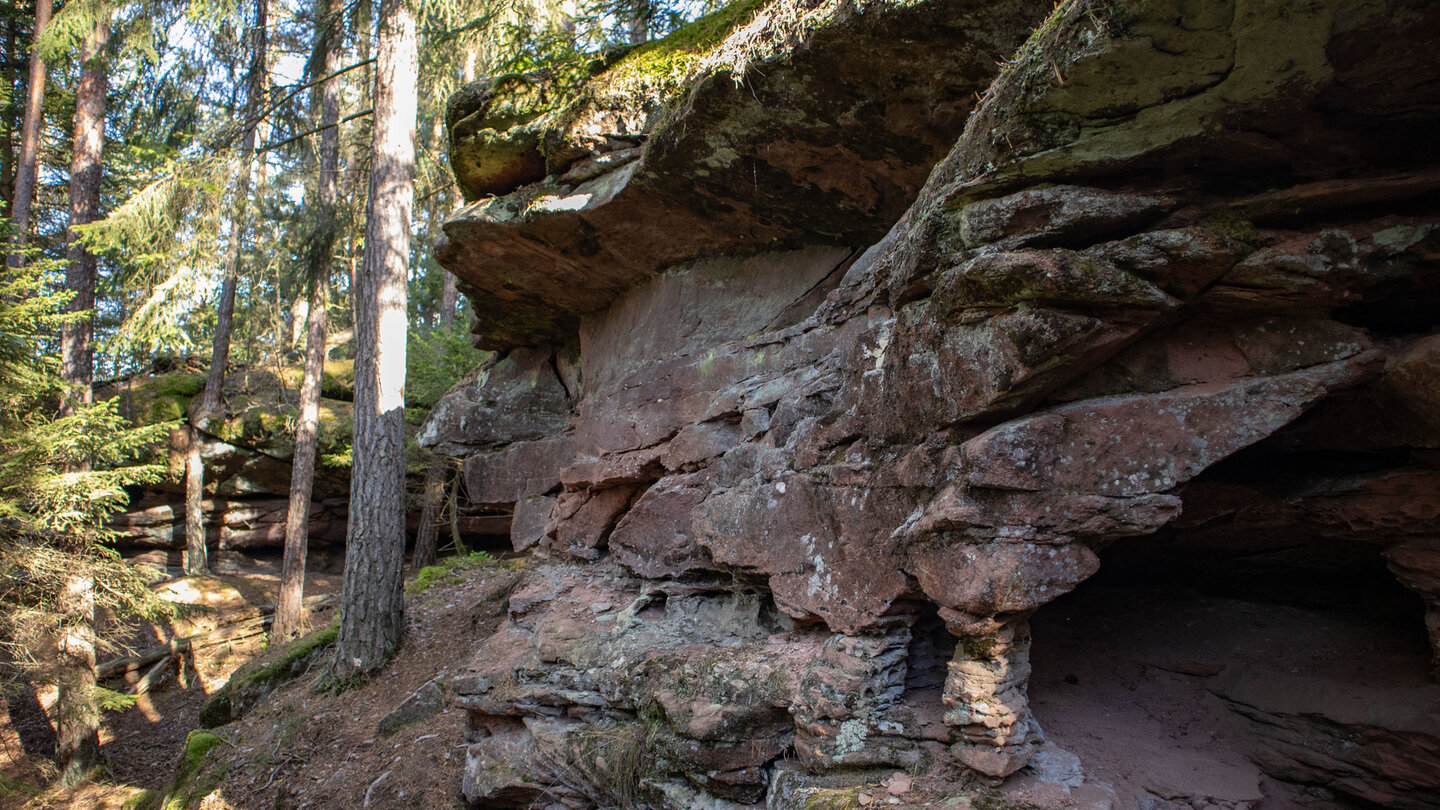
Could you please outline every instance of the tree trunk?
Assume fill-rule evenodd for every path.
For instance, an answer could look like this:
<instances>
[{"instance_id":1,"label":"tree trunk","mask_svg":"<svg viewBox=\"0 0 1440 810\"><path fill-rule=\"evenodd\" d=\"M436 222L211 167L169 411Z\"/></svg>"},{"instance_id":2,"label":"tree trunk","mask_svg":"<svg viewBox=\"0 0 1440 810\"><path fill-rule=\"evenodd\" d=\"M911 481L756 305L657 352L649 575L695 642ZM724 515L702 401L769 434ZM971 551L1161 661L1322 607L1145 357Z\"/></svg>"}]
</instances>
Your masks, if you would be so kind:
<instances>
[{"instance_id":1,"label":"tree trunk","mask_svg":"<svg viewBox=\"0 0 1440 810\"><path fill-rule=\"evenodd\" d=\"M61 614L57 664L58 693L56 707L57 759L60 765L62 785L70 786L82 782L99 762L98 715L94 693L96 680L94 578L88 571L71 575L63 587L58 606Z\"/></svg>"},{"instance_id":2,"label":"tree trunk","mask_svg":"<svg viewBox=\"0 0 1440 810\"><path fill-rule=\"evenodd\" d=\"M186 485L185 508L185 527L186 549L184 553L184 570L187 575L204 575L209 571L207 541L203 509L204 465L201 449L203 438L200 433L192 424L186 427L186 448L185 479Z\"/></svg>"},{"instance_id":3,"label":"tree trunk","mask_svg":"<svg viewBox=\"0 0 1440 810\"><path fill-rule=\"evenodd\" d=\"M247 78L247 98L244 112L246 124L241 150L241 160L225 270L222 283L210 366L205 387L191 415L192 429L191 449L187 456L187 492L186 507L187 543L185 567L186 574L197 575L208 572L208 562L203 528L202 497L204 473L197 432L205 430L221 408L225 372L229 357L236 291L247 230L251 179L257 135L256 118L261 108L267 65L268 0L257 0L255 24L250 28L253 39L252 59ZM202 531L191 533L191 526L202 526Z\"/></svg>"},{"instance_id":4,"label":"tree trunk","mask_svg":"<svg viewBox=\"0 0 1440 810\"><path fill-rule=\"evenodd\" d=\"M33 203L38 173L38 159L47 68L46 63L32 47L27 85L27 93L16 172L12 213L15 247L19 248L27 242L31 208ZM51 0L36 0L36 5L33 41L37 44L51 15ZM23 255L18 249L10 253L8 261L10 267L17 268L23 265Z\"/></svg>"},{"instance_id":5,"label":"tree trunk","mask_svg":"<svg viewBox=\"0 0 1440 810\"><path fill-rule=\"evenodd\" d=\"M318 410L325 354L330 274L336 222L336 197L339 151L340 78L336 77L324 81L320 87L321 124L317 192L316 233L309 252L310 280L305 367L301 389L295 451L292 461L292 481L287 519L280 594L271 635L282 641L302 633L306 624L303 603L303 586L307 556L308 522L317 446ZM321 0L316 11L322 27L322 75L330 76L340 68L339 26L332 21L331 3Z\"/></svg>"},{"instance_id":6,"label":"tree trunk","mask_svg":"<svg viewBox=\"0 0 1440 810\"><path fill-rule=\"evenodd\" d=\"M422 493L423 506L414 549L412 556L412 568L418 569L434 564L437 558L438 537L441 521L447 468L444 458L435 455L428 465Z\"/></svg>"},{"instance_id":7,"label":"tree trunk","mask_svg":"<svg viewBox=\"0 0 1440 810\"><path fill-rule=\"evenodd\" d=\"M458 304L458 296L457 279L455 275L446 271L442 279L442 288L440 318L441 328L447 328L453 324Z\"/></svg>"},{"instance_id":8,"label":"tree trunk","mask_svg":"<svg viewBox=\"0 0 1440 810\"><path fill-rule=\"evenodd\" d=\"M59 689L56 706L57 756L63 784L72 785L84 780L99 760L98 713L94 698L95 672L94 577L83 570L68 578L58 601L62 616L56 668ZM70 227L95 221L99 211L107 79L103 57L109 34L110 8L105 6L98 10L94 25L83 45L80 53L82 66L77 89L70 185ZM97 269L96 258L80 245L73 230L68 235L66 286L73 294L68 310L88 312L82 319L62 327L62 373L73 392L62 401L62 414L72 414L74 402L92 402L94 305Z\"/></svg>"},{"instance_id":9,"label":"tree trunk","mask_svg":"<svg viewBox=\"0 0 1440 810\"><path fill-rule=\"evenodd\" d=\"M16 130L21 128L23 120L15 100L17 83L20 46L19 20L21 16L18 12L9 15L3 40L3 48L0 52L0 62L4 67L5 120L0 135L0 216L13 216L13 205L16 175L14 154Z\"/></svg>"},{"instance_id":10,"label":"tree trunk","mask_svg":"<svg viewBox=\"0 0 1440 810\"><path fill-rule=\"evenodd\" d=\"M68 311L90 313L62 328L62 375L71 388L73 400L82 403L92 402L93 358L92 342L94 326L93 310L97 277L97 258L81 246L73 227L95 221L99 211L107 84L103 53L109 37L109 7L104 7L98 13L93 28L80 50L82 67L76 93L73 157L71 165L69 222L72 229L68 234L66 285L72 296ZM63 414L74 412L69 401L62 405Z\"/></svg>"},{"instance_id":11,"label":"tree trunk","mask_svg":"<svg viewBox=\"0 0 1440 810\"><path fill-rule=\"evenodd\" d=\"M383 0L380 12L369 191L363 265L357 279L354 448L346 562L335 663L332 675L341 683L379 667L399 647L404 631L402 577L405 536L405 445L403 404L406 343L406 292L413 190L417 97L417 35L414 15L404 0Z\"/></svg>"},{"instance_id":12,"label":"tree trunk","mask_svg":"<svg viewBox=\"0 0 1440 810\"><path fill-rule=\"evenodd\" d=\"M649 38L649 27L652 10L649 0L633 0L629 10L630 14L627 22L629 43L633 45L644 44Z\"/></svg>"},{"instance_id":13,"label":"tree trunk","mask_svg":"<svg viewBox=\"0 0 1440 810\"><path fill-rule=\"evenodd\" d=\"M435 563L438 552L438 539L445 493L445 481L448 465L445 459L437 455L430 460L422 493L422 513L412 556L412 568L418 569ZM453 325L458 298L456 276L441 269L443 274L441 296L439 307L439 328L447 329Z\"/></svg>"}]
</instances>

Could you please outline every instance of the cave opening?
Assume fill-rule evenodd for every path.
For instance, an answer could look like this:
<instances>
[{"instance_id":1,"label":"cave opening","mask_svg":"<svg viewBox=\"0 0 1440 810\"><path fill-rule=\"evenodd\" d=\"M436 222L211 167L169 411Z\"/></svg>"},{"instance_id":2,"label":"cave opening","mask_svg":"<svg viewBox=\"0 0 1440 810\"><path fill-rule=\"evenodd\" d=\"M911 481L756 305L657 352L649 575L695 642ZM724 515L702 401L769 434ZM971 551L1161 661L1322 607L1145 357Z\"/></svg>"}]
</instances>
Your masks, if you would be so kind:
<instances>
[{"instance_id":1,"label":"cave opening","mask_svg":"<svg viewBox=\"0 0 1440 810\"><path fill-rule=\"evenodd\" d=\"M1229 531L1230 543L1196 543L1183 530L1118 541L1101 551L1102 569L1093 577L1033 615L1029 702L1047 740L1079 756L1088 774L1161 810L1195 806L1248 807L1265 809L1429 806L1420 798L1440 786L1433 776L1416 783L1412 769L1440 765L1434 745L1440 724L1424 707L1440 708L1440 687L1431 683L1423 602L1391 576L1378 547L1319 540L1303 556L1310 565L1297 565L1294 547L1239 543L1239 531Z\"/></svg>"}]
</instances>

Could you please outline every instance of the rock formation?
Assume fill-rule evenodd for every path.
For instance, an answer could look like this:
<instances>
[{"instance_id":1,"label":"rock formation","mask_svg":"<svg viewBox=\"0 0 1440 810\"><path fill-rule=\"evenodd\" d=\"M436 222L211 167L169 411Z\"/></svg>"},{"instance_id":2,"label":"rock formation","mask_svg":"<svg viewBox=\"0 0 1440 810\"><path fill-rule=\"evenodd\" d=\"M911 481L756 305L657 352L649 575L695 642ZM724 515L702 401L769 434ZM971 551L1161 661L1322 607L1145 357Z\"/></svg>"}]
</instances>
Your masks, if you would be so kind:
<instances>
[{"instance_id":1,"label":"rock formation","mask_svg":"<svg viewBox=\"0 0 1440 810\"><path fill-rule=\"evenodd\" d=\"M276 551L283 547L291 477L299 367L283 367L275 371L239 367L226 374L225 413L202 432L202 455L207 466L205 512L208 540L218 551ZM348 515L351 393L344 380L326 376L327 393L320 405L320 463L315 479L309 526L309 546L338 548L345 542ZM132 494L131 511L114 516L111 524L120 545L130 549L180 550L185 547L183 504L183 448L156 448L157 455L168 454L172 477ZM121 412L136 423L151 424L184 418L204 383L203 370L165 369L112 381L99 388L102 398L116 398ZM509 534L510 516L466 508L455 519L455 527L468 542ZM411 513L410 532L418 529L419 509ZM341 360L336 370L348 371L348 364ZM419 492L418 480L411 487Z\"/></svg>"},{"instance_id":2,"label":"rock formation","mask_svg":"<svg viewBox=\"0 0 1440 810\"><path fill-rule=\"evenodd\" d=\"M512 543L535 554L504 624L453 688L471 718L465 798L479 807L801 807L828 775L892 769L935 775L956 767L997 779L1056 760L1027 701L1031 614L1094 574L1119 538L1144 536L1168 553L1327 569L1382 563L1425 601L1431 646L1440 652L1440 341L1440 158L1440 8L1421 0L1069 0L1062 2L776 0L747 10L687 62L685 82L642 72L666 42L601 65L577 86L542 89L554 77L503 77L468 88L451 105L454 160L472 203L449 219L437 255L472 298L476 344L502 354L453 388L422 428L420 443L463 458L472 499L513 510ZM1380 763L1363 777L1320 780L1335 793L1407 807L1432 806L1440 781ZM1302 770L1304 723L1322 723L1299 709L1261 765L1280 779ZM1434 725L1384 731L1391 762L1440 749ZM1415 698L1440 712L1435 690Z\"/></svg>"}]
</instances>

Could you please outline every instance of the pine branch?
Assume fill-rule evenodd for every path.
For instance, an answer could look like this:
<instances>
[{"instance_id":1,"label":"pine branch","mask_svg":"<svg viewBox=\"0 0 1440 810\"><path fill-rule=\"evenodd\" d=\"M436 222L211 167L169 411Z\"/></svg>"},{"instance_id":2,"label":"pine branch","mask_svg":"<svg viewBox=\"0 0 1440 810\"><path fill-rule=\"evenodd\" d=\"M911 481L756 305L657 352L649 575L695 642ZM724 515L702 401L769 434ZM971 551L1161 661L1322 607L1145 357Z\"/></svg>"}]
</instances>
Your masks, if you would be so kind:
<instances>
[{"instance_id":1,"label":"pine branch","mask_svg":"<svg viewBox=\"0 0 1440 810\"><path fill-rule=\"evenodd\" d=\"M369 115L373 113L373 107L352 114L341 119L332 125L324 125L302 132L278 142L266 145L257 149L257 153L264 153L280 148L310 135L332 128L349 121Z\"/></svg>"},{"instance_id":2,"label":"pine branch","mask_svg":"<svg viewBox=\"0 0 1440 810\"><path fill-rule=\"evenodd\" d=\"M301 93L326 81L375 62L376 58L370 58L340 69L330 74L297 86L288 94L264 109L252 119L247 119L237 131L231 133L218 147L223 148L231 146L236 136L257 125L275 111Z\"/></svg>"}]
</instances>

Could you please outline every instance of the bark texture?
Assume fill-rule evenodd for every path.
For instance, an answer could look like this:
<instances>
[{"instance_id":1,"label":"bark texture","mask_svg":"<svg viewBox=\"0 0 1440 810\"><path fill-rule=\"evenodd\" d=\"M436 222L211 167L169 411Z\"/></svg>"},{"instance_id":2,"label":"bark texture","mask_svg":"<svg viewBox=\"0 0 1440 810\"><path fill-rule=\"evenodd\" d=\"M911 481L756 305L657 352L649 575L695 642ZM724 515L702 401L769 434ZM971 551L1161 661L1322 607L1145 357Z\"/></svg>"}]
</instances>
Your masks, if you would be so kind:
<instances>
[{"instance_id":1,"label":"bark texture","mask_svg":"<svg viewBox=\"0 0 1440 810\"><path fill-rule=\"evenodd\" d=\"M423 504L421 517L412 558L412 567L417 569L434 564L437 558L438 536L442 518L447 465L442 457L432 459L427 470L422 493Z\"/></svg>"},{"instance_id":2,"label":"bark texture","mask_svg":"<svg viewBox=\"0 0 1440 810\"><path fill-rule=\"evenodd\" d=\"M185 569L188 574L202 574L208 570L202 507L204 470L198 447L198 431L205 430L209 421L219 409L223 392L224 375L229 356L236 291L247 231L251 178L257 135L256 119L262 104L267 68L267 48L268 0L257 0L255 25L250 29L253 40L252 61L249 70L245 114L247 123L241 147L241 168L237 179L235 210L231 224L230 242L219 302L210 366L205 387L191 416L193 426L191 448L187 458L187 487L186 508L187 542Z\"/></svg>"},{"instance_id":3,"label":"bark texture","mask_svg":"<svg viewBox=\"0 0 1440 810\"><path fill-rule=\"evenodd\" d=\"M406 342L406 287L413 192L417 56L416 25L413 13L400 0L384 0L380 12L374 122L364 261L357 278L354 455L346 562L334 674L339 681L378 668L400 644L403 633L402 569L405 543L404 438L403 405Z\"/></svg>"},{"instance_id":4,"label":"bark texture","mask_svg":"<svg viewBox=\"0 0 1440 810\"><path fill-rule=\"evenodd\" d=\"M32 49L27 84L27 92L20 147L16 161L16 173L11 213L16 248L23 246L27 238L37 176L40 133L43 116L43 103L47 66L38 52ZM51 0L36 0L33 42L38 42L51 15ZM23 254L17 249L8 256L9 266L19 268L23 263Z\"/></svg>"},{"instance_id":5,"label":"bark texture","mask_svg":"<svg viewBox=\"0 0 1440 810\"><path fill-rule=\"evenodd\" d=\"M95 221L99 213L107 78L102 56L109 38L109 9L98 11L94 26L84 43L81 54L82 67L76 93L73 157L71 165L69 221L71 228ZM85 404L93 400L90 388L93 377L93 312L97 269L96 258L82 247L73 230L67 233L67 256L66 287L73 295L68 305L68 311L92 313L62 328L62 372L66 381L75 389L74 398ZM62 412L69 412L68 404L62 406Z\"/></svg>"},{"instance_id":6,"label":"bark texture","mask_svg":"<svg viewBox=\"0 0 1440 810\"><path fill-rule=\"evenodd\" d=\"M57 758L60 763L62 784L71 785L84 781L90 769L99 764L98 715L94 695L96 679L94 577L87 572L73 575L65 584L58 604L62 613L57 666L58 693L56 709Z\"/></svg>"},{"instance_id":7,"label":"bark texture","mask_svg":"<svg viewBox=\"0 0 1440 810\"><path fill-rule=\"evenodd\" d=\"M94 699L95 672L94 577L82 571L66 581L58 602L62 615L56 662L56 677L59 688L56 707L57 758L63 784L72 785L82 781L99 761L98 714ZM109 35L109 8L99 9L95 23L81 50L82 69L77 90L73 155L70 184L70 227L91 222L98 217L107 79L102 57ZM62 373L73 393L62 401L62 414L70 415L75 404L93 401L93 311L96 283L96 258L79 244L73 231L67 234L68 247L67 288L74 294L69 304L70 311L90 313L62 328Z\"/></svg>"},{"instance_id":8,"label":"bark texture","mask_svg":"<svg viewBox=\"0 0 1440 810\"><path fill-rule=\"evenodd\" d=\"M318 414L328 321L329 278L333 246L339 147L338 121L340 100L339 78L331 78L320 85L321 124L317 194L316 233L310 252L310 286L304 375L301 387L291 489L287 517L281 588L271 635L277 639L291 638L304 630L303 586L308 542L308 524L317 446ZM322 34L322 75L332 75L339 69L340 52L336 28ZM319 3L322 20L329 16L329 3Z\"/></svg>"},{"instance_id":9,"label":"bark texture","mask_svg":"<svg viewBox=\"0 0 1440 810\"><path fill-rule=\"evenodd\" d=\"M185 502L185 526L186 548L184 555L184 568L186 573L192 575L205 574L208 570L208 552L203 507L204 463L201 451L202 436L197 428L192 425L185 428L186 459L185 464L186 495Z\"/></svg>"},{"instance_id":10,"label":"bark texture","mask_svg":"<svg viewBox=\"0 0 1440 810\"><path fill-rule=\"evenodd\" d=\"M417 569L434 564L437 558L438 537L443 510L447 464L442 457L435 457L428 467L422 492L423 506L412 559L412 567ZM443 278L438 322L441 329L448 329L454 323L458 297L456 279L453 274L445 273Z\"/></svg>"}]
</instances>

